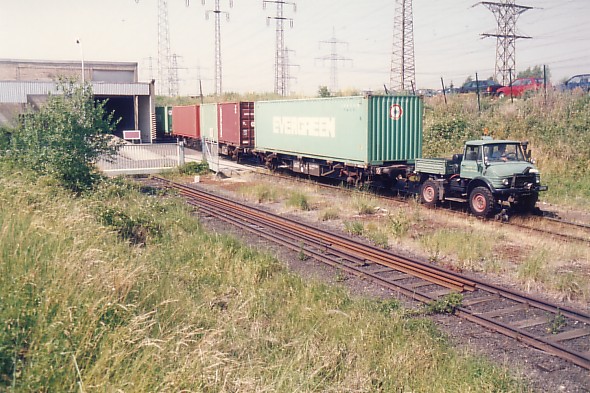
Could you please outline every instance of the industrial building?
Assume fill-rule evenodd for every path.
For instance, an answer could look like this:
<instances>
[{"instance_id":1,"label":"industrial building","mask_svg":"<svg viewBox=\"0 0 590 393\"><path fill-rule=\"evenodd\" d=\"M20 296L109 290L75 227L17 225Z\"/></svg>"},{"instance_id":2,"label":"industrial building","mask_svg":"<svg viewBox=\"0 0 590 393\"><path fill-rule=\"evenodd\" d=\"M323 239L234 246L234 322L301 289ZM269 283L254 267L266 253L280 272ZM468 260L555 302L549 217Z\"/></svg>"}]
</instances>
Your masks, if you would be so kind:
<instances>
[{"instance_id":1,"label":"industrial building","mask_svg":"<svg viewBox=\"0 0 590 393\"><path fill-rule=\"evenodd\" d=\"M42 105L48 95L57 93L56 82L60 77L75 78L92 84L95 100L107 100L105 109L109 112L114 111L115 118L121 118L114 133L122 138L125 131L139 131L141 143L151 143L156 139L154 82L144 83L138 82L138 64L131 62L61 61L13 60L0 60L0 125L14 125L18 120L18 115L30 109L35 109Z\"/></svg>"}]
</instances>

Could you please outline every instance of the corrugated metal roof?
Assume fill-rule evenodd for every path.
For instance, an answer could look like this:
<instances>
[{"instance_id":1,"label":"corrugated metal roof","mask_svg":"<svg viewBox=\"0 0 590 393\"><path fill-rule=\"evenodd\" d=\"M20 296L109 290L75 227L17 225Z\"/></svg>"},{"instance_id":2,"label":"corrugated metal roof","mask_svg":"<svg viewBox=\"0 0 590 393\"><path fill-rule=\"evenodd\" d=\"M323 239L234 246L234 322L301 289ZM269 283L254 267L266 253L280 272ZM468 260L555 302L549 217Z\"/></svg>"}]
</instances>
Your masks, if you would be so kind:
<instances>
[{"instance_id":1,"label":"corrugated metal roof","mask_svg":"<svg viewBox=\"0 0 590 393\"><path fill-rule=\"evenodd\" d=\"M27 103L27 96L32 95L44 95L57 93L56 84L52 82L13 81L0 81L0 103ZM92 83L94 94L102 96L119 96L150 95L149 83Z\"/></svg>"}]
</instances>

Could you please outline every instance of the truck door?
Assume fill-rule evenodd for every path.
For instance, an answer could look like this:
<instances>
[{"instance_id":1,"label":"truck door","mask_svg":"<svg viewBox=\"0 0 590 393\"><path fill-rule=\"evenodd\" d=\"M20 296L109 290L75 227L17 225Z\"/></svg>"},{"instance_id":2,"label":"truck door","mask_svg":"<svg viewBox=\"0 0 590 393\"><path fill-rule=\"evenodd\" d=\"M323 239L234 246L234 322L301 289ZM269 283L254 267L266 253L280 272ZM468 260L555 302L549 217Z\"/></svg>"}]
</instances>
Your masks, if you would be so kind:
<instances>
[{"instance_id":1,"label":"truck door","mask_svg":"<svg viewBox=\"0 0 590 393\"><path fill-rule=\"evenodd\" d=\"M469 146L468 144L465 148L463 159L461 163L460 175L462 178L473 179L481 174L482 166L482 150L480 146Z\"/></svg>"}]
</instances>

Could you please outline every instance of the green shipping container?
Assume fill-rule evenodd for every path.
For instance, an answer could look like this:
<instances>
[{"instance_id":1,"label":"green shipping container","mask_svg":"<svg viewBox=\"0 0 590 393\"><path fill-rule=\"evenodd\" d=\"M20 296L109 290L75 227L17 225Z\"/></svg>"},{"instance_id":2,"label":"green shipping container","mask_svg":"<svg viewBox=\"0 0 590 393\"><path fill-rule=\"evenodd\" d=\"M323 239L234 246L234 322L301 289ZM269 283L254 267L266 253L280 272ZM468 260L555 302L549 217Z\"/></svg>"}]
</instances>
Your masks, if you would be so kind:
<instances>
[{"instance_id":1,"label":"green shipping container","mask_svg":"<svg viewBox=\"0 0 590 393\"><path fill-rule=\"evenodd\" d=\"M281 101L263 101L255 103L256 142L256 150L279 153L358 165L382 165L390 163L412 161L422 155L423 103L419 97L411 96L366 96L364 97L342 97Z\"/></svg>"},{"instance_id":2,"label":"green shipping container","mask_svg":"<svg viewBox=\"0 0 590 393\"><path fill-rule=\"evenodd\" d=\"M156 119L156 129L158 137L171 135L172 121L172 107L168 106L163 107L155 107Z\"/></svg>"},{"instance_id":3,"label":"green shipping container","mask_svg":"<svg viewBox=\"0 0 590 393\"><path fill-rule=\"evenodd\" d=\"M218 112L216 103L209 103L200 105L200 119L201 137L209 140L214 142L218 142Z\"/></svg>"}]
</instances>

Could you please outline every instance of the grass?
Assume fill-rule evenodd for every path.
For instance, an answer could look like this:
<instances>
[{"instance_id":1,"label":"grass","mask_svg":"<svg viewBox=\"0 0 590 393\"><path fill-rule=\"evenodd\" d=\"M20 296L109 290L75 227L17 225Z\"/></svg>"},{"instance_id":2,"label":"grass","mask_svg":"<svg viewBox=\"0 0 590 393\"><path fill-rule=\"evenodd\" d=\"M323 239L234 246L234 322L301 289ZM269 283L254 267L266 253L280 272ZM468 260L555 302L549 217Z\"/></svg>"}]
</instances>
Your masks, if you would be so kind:
<instances>
[{"instance_id":1,"label":"grass","mask_svg":"<svg viewBox=\"0 0 590 393\"><path fill-rule=\"evenodd\" d=\"M362 194L358 195L358 194L353 197L352 201L352 205L357 212L361 215L371 215L376 212L377 204L375 198Z\"/></svg>"},{"instance_id":2,"label":"grass","mask_svg":"<svg viewBox=\"0 0 590 393\"><path fill-rule=\"evenodd\" d=\"M244 187L239 191L244 195L254 198L258 203L273 202L279 202L281 194L277 189L278 188L265 184L258 184L253 187L250 186Z\"/></svg>"},{"instance_id":3,"label":"grass","mask_svg":"<svg viewBox=\"0 0 590 393\"><path fill-rule=\"evenodd\" d=\"M290 193L286 202L286 205L295 208L299 210L308 211L312 209L311 205L309 201L309 197L301 191L294 191Z\"/></svg>"},{"instance_id":4,"label":"grass","mask_svg":"<svg viewBox=\"0 0 590 393\"><path fill-rule=\"evenodd\" d=\"M363 222L359 221L345 221L344 224L345 230L349 233L353 235L357 235L360 236L364 234L365 232L365 227Z\"/></svg>"},{"instance_id":5,"label":"grass","mask_svg":"<svg viewBox=\"0 0 590 393\"><path fill-rule=\"evenodd\" d=\"M335 220L339 218L340 217L340 213L338 209L333 207L328 207L321 212L319 218L320 221L326 221Z\"/></svg>"},{"instance_id":6,"label":"grass","mask_svg":"<svg viewBox=\"0 0 590 393\"><path fill-rule=\"evenodd\" d=\"M94 195L76 199L24 174L0 175L0 297L0 390L11 391L224 391L306 391L525 391L527 387L509 376L508 370L494 367L479 358L455 352L430 321L407 318L397 305L352 297L341 289L307 282L291 274L274 258L242 244L232 237L205 232L197 220L189 216L187 208L173 198L160 199L139 195L133 187L110 185ZM148 236L142 245L134 245L97 214L108 205L129 217L140 217L159 224L159 236Z\"/></svg>"},{"instance_id":7,"label":"grass","mask_svg":"<svg viewBox=\"0 0 590 393\"><path fill-rule=\"evenodd\" d=\"M431 260L438 261L442 255L446 255L453 256L455 266L458 270L479 271L483 271L485 266L489 266L489 261L493 259L493 248L495 241L493 238L484 234L470 230L464 230L443 228L430 233L425 233L420 239L420 241L428 253Z\"/></svg>"},{"instance_id":8,"label":"grass","mask_svg":"<svg viewBox=\"0 0 590 393\"><path fill-rule=\"evenodd\" d=\"M549 275L548 277L549 272L547 268L548 260L548 254L546 250L541 249L528 256L524 262L518 267L517 272L518 278L524 282L529 284L534 282L539 283L543 283L548 281Z\"/></svg>"}]
</instances>

